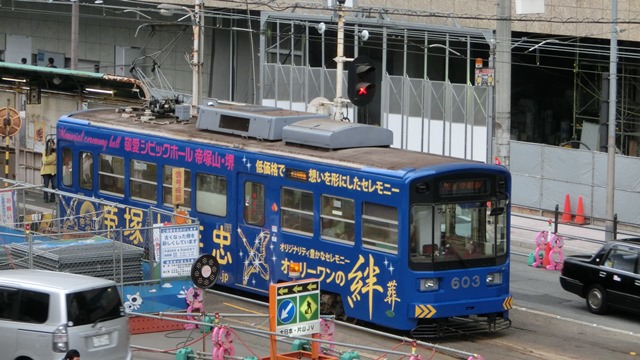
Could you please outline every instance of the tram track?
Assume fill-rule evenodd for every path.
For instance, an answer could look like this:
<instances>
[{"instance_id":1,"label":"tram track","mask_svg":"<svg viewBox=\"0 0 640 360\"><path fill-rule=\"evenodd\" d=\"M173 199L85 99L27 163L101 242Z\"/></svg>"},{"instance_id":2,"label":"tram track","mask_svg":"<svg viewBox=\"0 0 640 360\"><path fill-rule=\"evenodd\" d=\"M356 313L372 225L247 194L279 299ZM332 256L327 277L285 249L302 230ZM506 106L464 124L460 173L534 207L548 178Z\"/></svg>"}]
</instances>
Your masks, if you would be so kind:
<instances>
[{"instance_id":1,"label":"tram track","mask_svg":"<svg viewBox=\"0 0 640 360\"><path fill-rule=\"evenodd\" d=\"M377 360L387 359L389 354L396 354L399 358L410 354L413 346L430 354L422 357L429 359L467 359L474 358L477 354L458 348L441 345L419 340L412 339L399 333L394 334L365 327L345 321L336 320L336 341L342 351L358 350L360 357ZM269 327L268 318L268 304L262 301L213 290L207 290L208 296L221 296L229 300L215 300L216 306L221 305L225 308L233 309L241 314L255 315L253 317L244 318L240 315L232 317L227 317L223 314L219 315L227 322L247 327L258 327L262 331L268 331ZM292 343L295 337L278 337L283 342ZM254 319L256 315L264 316L264 321L250 321L246 319ZM384 343L388 348L381 347ZM348 341L354 341L350 345ZM262 333L260 336L267 337Z\"/></svg>"}]
</instances>

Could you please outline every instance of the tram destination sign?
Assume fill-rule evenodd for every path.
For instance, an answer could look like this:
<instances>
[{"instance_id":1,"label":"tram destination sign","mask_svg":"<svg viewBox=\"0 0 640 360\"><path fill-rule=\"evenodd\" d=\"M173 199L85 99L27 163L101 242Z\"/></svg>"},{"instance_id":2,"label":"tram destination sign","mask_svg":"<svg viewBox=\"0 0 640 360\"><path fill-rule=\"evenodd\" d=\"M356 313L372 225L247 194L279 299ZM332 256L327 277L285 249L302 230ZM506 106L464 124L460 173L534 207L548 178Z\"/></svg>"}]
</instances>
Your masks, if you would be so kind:
<instances>
[{"instance_id":1,"label":"tram destination sign","mask_svg":"<svg viewBox=\"0 0 640 360\"><path fill-rule=\"evenodd\" d=\"M307 279L303 280L274 284L270 285L270 301L271 331L286 336L298 336L310 334L314 334L319 332L320 319L319 315L320 311L319 282L317 279Z\"/></svg>"}]
</instances>

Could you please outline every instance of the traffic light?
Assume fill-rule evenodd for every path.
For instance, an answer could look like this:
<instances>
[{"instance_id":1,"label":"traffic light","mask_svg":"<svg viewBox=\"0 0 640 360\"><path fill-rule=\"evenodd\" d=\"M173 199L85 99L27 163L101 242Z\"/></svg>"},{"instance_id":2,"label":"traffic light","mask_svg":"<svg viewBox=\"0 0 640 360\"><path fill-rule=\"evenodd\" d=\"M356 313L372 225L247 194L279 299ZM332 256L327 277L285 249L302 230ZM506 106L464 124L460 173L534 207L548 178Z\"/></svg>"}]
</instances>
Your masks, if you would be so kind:
<instances>
[{"instance_id":1,"label":"traffic light","mask_svg":"<svg viewBox=\"0 0 640 360\"><path fill-rule=\"evenodd\" d=\"M371 59L366 56L359 56L351 62L348 71L348 97L355 106L363 106L369 104L375 96L376 82L376 69Z\"/></svg>"}]
</instances>

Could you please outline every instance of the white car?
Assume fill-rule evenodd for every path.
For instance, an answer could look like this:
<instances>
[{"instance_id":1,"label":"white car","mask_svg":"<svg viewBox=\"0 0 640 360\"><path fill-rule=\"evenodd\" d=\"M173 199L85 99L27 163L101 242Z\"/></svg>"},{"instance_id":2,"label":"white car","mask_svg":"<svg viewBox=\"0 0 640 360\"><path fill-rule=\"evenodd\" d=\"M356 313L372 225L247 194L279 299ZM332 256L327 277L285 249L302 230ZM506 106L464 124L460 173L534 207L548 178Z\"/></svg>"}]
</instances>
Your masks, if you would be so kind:
<instances>
[{"instance_id":1,"label":"white car","mask_svg":"<svg viewBox=\"0 0 640 360\"><path fill-rule=\"evenodd\" d=\"M60 360L69 349L77 349L83 359L118 360L130 360L132 356L129 345L130 337L128 322L116 283L109 280L74 274L40 270L22 270L0 270L0 341L0 349L2 349L2 359L17 360Z\"/></svg>"}]
</instances>

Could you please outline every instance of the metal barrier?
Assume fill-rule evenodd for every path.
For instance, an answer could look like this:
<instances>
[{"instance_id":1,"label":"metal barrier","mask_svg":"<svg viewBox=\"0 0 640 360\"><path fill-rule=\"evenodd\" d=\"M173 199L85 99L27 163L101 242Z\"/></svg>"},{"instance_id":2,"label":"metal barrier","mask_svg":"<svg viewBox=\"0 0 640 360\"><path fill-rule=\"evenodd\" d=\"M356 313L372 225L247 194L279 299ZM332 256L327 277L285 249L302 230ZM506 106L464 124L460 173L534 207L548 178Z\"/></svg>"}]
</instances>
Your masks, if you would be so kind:
<instances>
[{"instance_id":1,"label":"metal barrier","mask_svg":"<svg viewBox=\"0 0 640 360\"><path fill-rule=\"evenodd\" d=\"M12 186L0 192L0 201L3 205L0 211L0 269L23 268L43 269L76 273L111 279L121 284L161 279L163 272L158 267L161 251L161 237L165 231L189 231L197 233L191 236L197 249L199 223L197 219L189 217L186 212L176 213L156 208L136 208L94 198L47 189L38 189L55 193L57 202L53 204L35 201L43 196L40 192L26 193L37 186L12 181Z\"/></svg>"}]
</instances>

